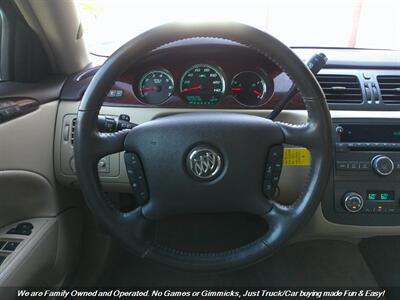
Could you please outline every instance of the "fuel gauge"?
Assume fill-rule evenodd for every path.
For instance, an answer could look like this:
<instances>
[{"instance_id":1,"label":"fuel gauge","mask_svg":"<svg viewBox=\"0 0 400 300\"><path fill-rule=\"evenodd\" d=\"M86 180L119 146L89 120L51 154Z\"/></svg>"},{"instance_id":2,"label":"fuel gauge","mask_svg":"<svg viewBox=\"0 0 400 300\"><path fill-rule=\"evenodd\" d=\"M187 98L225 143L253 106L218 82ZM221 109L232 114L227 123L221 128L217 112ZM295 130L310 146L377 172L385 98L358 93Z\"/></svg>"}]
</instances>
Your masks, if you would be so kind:
<instances>
[{"instance_id":1,"label":"fuel gauge","mask_svg":"<svg viewBox=\"0 0 400 300\"><path fill-rule=\"evenodd\" d=\"M264 79L260 75L255 72L251 71L243 71L234 76L231 83L231 91L234 96L241 104L249 106L257 106L262 104L265 102L267 93L267 86Z\"/></svg>"},{"instance_id":2,"label":"fuel gauge","mask_svg":"<svg viewBox=\"0 0 400 300\"><path fill-rule=\"evenodd\" d=\"M174 82L172 76L165 70L152 70L145 74L140 81L139 86L139 95L141 100L147 104L158 105L162 103L168 99L172 95L174 87Z\"/></svg>"}]
</instances>

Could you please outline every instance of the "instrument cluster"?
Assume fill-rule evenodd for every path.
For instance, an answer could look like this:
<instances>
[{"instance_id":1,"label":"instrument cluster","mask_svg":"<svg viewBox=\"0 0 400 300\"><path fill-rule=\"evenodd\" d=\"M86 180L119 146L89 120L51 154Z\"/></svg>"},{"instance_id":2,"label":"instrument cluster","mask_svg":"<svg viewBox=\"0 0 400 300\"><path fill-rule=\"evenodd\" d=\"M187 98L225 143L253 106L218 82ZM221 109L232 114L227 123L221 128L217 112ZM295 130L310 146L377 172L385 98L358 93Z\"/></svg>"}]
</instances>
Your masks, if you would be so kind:
<instances>
[{"instance_id":1,"label":"instrument cluster","mask_svg":"<svg viewBox=\"0 0 400 300\"><path fill-rule=\"evenodd\" d=\"M271 109L282 99L293 83L284 71L271 60L259 52L241 45L232 44L224 41L193 39L158 49L139 60L134 62L118 77L104 101L105 105L118 106L159 107L165 108L244 109ZM305 108L300 96L292 98L290 107Z\"/></svg>"},{"instance_id":2,"label":"instrument cluster","mask_svg":"<svg viewBox=\"0 0 400 300\"><path fill-rule=\"evenodd\" d=\"M162 67L151 68L142 73L132 85L133 92L140 102L144 104L159 106L169 102L177 97L187 105L192 106L212 106L223 103L227 101L235 101L242 106L251 107L257 107L266 103L271 97L273 93L273 80L265 70L259 67L251 68L246 68L232 72L225 72L223 68L215 64L203 63L199 63L186 67L182 72L174 72Z\"/></svg>"}]
</instances>

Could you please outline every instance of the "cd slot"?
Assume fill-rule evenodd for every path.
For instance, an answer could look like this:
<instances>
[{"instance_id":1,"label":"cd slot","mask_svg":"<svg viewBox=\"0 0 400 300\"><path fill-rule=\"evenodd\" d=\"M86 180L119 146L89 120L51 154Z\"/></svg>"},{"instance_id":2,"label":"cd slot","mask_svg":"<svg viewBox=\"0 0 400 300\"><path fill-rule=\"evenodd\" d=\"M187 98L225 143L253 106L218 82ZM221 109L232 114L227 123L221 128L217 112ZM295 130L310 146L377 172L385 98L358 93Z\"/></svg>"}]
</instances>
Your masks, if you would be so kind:
<instances>
[{"instance_id":1,"label":"cd slot","mask_svg":"<svg viewBox=\"0 0 400 300\"><path fill-rule=\"evenodd\" d=\"M358 151L399 151L400 149L400 143L336 143L336 152Z\"/></svg>"}]
</instances>

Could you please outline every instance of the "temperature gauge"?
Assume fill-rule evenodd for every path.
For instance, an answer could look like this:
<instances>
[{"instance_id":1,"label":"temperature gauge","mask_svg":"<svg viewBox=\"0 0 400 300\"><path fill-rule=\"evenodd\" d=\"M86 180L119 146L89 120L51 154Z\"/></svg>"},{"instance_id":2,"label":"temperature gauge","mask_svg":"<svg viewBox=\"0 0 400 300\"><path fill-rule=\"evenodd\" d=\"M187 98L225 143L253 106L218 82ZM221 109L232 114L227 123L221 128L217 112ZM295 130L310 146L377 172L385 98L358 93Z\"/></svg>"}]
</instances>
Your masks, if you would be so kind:
<instances>
[{"instance_id":1,"label":"temperature gauge","mask_svg":"<svg viewBox=\"0 0 400 300\"><path fill-rule=\"evenodd\" d=\"M231 83L231 91L234 96L238 101L244 105L251 106L257 106L262 104L265 102L267 93L267 86L264 79L260 75L255 72L251 71L245 71L239 73L235 75Z\"/></svg>"}]
</instances>

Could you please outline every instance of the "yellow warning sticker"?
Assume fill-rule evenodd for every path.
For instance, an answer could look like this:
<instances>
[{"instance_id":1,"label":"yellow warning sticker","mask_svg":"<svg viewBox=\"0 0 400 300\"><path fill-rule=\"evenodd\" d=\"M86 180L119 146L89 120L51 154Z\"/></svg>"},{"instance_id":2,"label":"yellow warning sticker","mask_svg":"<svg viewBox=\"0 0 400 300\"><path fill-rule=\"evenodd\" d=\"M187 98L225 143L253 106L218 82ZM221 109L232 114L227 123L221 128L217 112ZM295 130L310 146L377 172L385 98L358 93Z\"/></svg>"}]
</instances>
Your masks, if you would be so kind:
<instances>
[{"instance_id":1,"label":"yellow warning sticker","mask_svg":"<svg viewBox=\"0 0 400 300\"><path fill-rule=\"evenodd\" d=\"M283 165L290 166L308 166L310 165L311 157L310 152L305 148L284 148L284 150Z\"/></svg>"}]
</instances>

